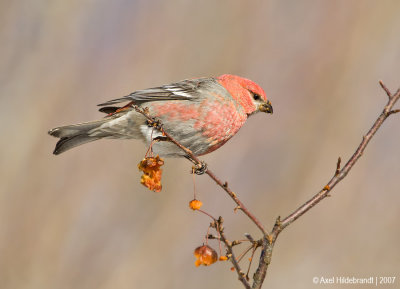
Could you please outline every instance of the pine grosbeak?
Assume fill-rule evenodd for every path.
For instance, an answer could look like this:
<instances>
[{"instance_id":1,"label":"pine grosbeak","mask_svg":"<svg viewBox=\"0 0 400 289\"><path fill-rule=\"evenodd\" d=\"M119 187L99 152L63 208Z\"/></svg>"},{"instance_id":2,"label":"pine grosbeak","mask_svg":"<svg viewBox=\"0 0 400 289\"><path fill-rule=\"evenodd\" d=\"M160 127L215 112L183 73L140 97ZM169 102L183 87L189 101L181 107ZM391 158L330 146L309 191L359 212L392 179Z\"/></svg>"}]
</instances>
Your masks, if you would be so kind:
<instances>
[{"instance_id":1,"label":"pine grosbeak","mask_svg":"<svg viewBox=\"0 0 400 289\"><path fill-rule=\"evenodd\" d=\"M149 116L158 118L161 122L165 131L196 155L202 155L212 152L224 144L238 132L249 116L260 111L268 113L273 113L272 105L267 99L264 90L252 81L238 76L225 74L218 77L192 79L148 89L136 91L124 97L99 104L101 112L107 113L106 117L100 120L55 128L49 131L50 135L60 138L53 153L57 155L79 145L104 138L113 139L140 139L149 144L156 138L162 139L161 133L147 124L145 117L128 105L121 108L113 105L124 102L148 108ZM172 143L166 140L155 142L152 147L154 152L165 157L173 157L182 156L186 154Z\"/></svg>"}]
</instances>

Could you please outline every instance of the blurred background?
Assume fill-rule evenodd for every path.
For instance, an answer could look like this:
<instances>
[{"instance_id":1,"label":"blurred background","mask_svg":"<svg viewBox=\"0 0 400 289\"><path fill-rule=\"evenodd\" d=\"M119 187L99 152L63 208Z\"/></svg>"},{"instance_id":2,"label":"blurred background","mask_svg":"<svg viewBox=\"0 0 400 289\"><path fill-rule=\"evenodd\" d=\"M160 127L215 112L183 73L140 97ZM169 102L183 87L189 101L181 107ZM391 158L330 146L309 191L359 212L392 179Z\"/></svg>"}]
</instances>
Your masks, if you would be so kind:
<instances>
[{"instance_id":1,"label":"blurred background","mask_svg":"<svg viewBox=\"0 0 400 289\"><path fill-rule=\"evenodd\" d=\"M164 169L162 193L153 193L141 185L137 165L147 149L141 142L105 140L83 146L58 156L51 155L57 139L47 136L47 130L57 126L100 118L96 104L125 95L133 91L193 77L216 76L225 73L237 74L254 80L264 88L274 107L274 115L260 114L250 118L238 134L221 149L203 158L216 175L227 181L242 200L267 227L272 228L276 216L286 216L320 189L333 176L338 156L345 160L349 158L386 103L387 97L377 82L381 79L394 92L400 85L400 1L131 1L122 0L50 1L4 1L0 1L0 115L1 129L0 156L0 288L242 288L235 273L230 271L230 263L220 262L210 267L195 268L193 250L203 242L210 219L189 209L188 204L193 195L191 164L184 159L167 159ZM399 288L400 276L399 222L400 120L396 114L384 124L348 177L333 190L332 197L325 200L288 228L279 236L264 288L307 288L328 286L312 284L312 277L344 277L397 276L396 284L384 288ZM196 178L198 196L208 213L225 218L225 231L229 239L242 239L245 231L259 238L258 231L241 212L233 213L234 203L205 175ZM335 285L335 288L365 288L365 285Z\"/></svg>"}]
</instances>

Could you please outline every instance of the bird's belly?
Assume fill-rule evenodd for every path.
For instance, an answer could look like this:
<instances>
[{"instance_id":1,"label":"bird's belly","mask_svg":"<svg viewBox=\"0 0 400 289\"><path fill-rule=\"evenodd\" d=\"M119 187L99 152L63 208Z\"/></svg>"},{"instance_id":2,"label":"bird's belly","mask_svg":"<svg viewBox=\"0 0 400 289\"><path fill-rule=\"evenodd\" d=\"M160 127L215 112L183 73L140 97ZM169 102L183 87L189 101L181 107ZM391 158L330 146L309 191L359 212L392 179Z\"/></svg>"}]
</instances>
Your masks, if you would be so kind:
<instances>
[{"instance_id":1,"label":"bird's belly","mask_svg":"<svg viewBox=\"0 0 400 289\"><path fill-rule=\"evenodd\" d=\"M186 102L181 101L177 102L157 103L149 105L150 113L160 119L164 129L168 133L178 142L190 150L196 155L203 155L213 151L225 144L232 136L234 136L247 119L247 115L243 112L238 110L237 106L232 102L227 103L205 100L200 103ZM175 145L166 141L161 141L153 144L153 148L154 152L166 156L181 156L185 155L184 151L179 148ZM162 134L144 124L141 129L147 143L150 144L151 140Z\"/></svg>"}]
</instances>

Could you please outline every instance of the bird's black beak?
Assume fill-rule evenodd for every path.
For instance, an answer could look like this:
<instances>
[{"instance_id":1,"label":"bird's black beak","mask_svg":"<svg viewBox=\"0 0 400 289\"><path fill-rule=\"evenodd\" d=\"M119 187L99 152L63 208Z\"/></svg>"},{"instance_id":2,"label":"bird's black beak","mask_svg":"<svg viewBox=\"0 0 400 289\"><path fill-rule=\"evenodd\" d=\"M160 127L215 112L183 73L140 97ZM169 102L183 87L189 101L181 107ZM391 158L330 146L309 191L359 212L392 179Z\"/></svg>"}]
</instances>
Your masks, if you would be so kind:
<instances>
[{"instance_id":1,"label":"bird's black beak","mask_svg":"<svg viewBox=\"0 0 400 289\"><path fill-rule=\"evenodd\" d=\"M273 113L273 109L271 104L270 101L268 101L259 105L259 111L269 113L273 114L271 113Z\"/></svg>"}]
</instances>

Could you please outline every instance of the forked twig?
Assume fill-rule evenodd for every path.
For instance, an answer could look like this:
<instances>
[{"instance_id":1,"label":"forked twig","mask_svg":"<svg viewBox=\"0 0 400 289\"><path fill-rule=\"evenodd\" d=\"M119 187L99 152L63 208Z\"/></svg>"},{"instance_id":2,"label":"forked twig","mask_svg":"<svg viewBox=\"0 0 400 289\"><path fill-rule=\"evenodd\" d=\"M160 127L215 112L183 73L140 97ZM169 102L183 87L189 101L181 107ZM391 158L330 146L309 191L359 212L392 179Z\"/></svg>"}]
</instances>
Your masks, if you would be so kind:
<instances>
[{"instance_id":1,"label":"forked twig","mask_svg":"<svg viewBox=\"0 0 400 289\"><path fill-rule=\"evenodd\" d=\"M383 123L389 116L400 111L397 109L393 111L393 107L400 97L400 89L393 95L384 84L380 80L380 84L388 96L388 101L383 110L377 119L362 140L355 152L346 163L344 167L340 169L341 158L339 158L334 176L331 179L320 191L309 200L281 221L279 219L279 224L276 223L272 231L265 239L263 243L262 254L259 265L254 276L253 289L260 289L265 278L268 266L271 261L273 247L280 232L296 220L329 195L329 194L336 185L345 178L354 165L363 154L366 147L372 138Z\"/></svg>"}]
</instances>

